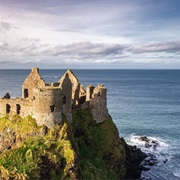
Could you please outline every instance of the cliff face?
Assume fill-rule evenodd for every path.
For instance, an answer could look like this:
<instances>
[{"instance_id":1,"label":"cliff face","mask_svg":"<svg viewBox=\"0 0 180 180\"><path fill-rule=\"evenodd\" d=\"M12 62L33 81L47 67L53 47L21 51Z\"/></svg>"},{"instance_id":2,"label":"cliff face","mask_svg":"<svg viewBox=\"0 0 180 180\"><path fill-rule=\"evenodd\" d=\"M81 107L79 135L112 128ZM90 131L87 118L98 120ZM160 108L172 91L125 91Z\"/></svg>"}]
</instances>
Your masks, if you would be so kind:
<instances>
[{"instance_id":1,"label":"cliff face","mask_svg":"<svg viewBox=\"0 0 180 180\"><path fill-rule=\"evenodd\" d=\"M18 116L14 116L12 120L10 120L6 117L0 119L0 179L10 180L11 179L41 179L45 180L54 179L113 179L138 178L140 174L140 170L138 168L140 160L144 159L144 154L139 150L128 146L124 140L119 138L118 130L110 117L101 123L96 123L93 119L91 112L88 109L84 110L81 109L77 110L73 110L72 115L73 120L71 124L68 123L64 115L63 120L61 123L50 129L44 126L37 126L35 120L30 117L23 119Z\"/></svg>"}]
</instances>

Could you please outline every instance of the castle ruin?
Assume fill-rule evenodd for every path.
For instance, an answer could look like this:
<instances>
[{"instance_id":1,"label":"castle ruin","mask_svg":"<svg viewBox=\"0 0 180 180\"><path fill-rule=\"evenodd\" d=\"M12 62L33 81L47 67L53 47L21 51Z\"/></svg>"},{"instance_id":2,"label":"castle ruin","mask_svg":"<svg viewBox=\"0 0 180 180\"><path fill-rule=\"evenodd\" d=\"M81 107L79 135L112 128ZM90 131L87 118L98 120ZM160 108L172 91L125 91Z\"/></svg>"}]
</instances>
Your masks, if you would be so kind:
<instances>
[{"instance_id":1,"label":"castle ruin","mask_svg":"<svg viewBox=\"0 0 180 180\"><path fill-rule=\"evenodd\" d=\"M36 119L38 125L44 125L48 127L51 127L60 122L62 118L62 114L65 114L68 121L72 123L72 110L76 108L81 108L83 109L90 108L93 117L96 122L101 122L108 118L109 116L107 108L107 102L106 98L107 88L100 84L96 87L89 85L86 91L84 89L77 78L71 70L67 70L60 80L56 82L52 82L48 83L44 81L39 73L39 68L33 68L31 72L24 82L22 86L22 98L13 98L11 99L8 93L2 98L0 98L0 115L1 117L7 114L11 117L16 114L18 114L22 117L25 117L29 115Z\"/></svg>"}]
</instances>

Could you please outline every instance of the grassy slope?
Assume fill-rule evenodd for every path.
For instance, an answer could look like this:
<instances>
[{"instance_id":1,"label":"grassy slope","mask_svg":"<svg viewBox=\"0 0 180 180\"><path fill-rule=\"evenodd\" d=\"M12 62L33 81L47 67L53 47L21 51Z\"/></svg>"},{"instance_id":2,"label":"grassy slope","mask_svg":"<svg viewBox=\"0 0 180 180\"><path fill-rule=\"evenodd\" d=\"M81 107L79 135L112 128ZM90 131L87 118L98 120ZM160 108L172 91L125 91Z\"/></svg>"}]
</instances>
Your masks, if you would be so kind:
<instances>
[{"instance_id":1,"label":"grassy slope","mask_svg":"<svg viewBox=\"0 0 180 180\"><path fill-rule=\"evenodd\" d=\"M125 167L125 154L124 149L120 141L118 131L111 118L108 119L101 123L96 124L93 120L91 113L87 110L78 110L73 112L73 124L72 124L75 137L75 140L78 144L80 155L80 165L83 175L86 179L113 179L122 178L124 175L126 170Z\"/></svg>"},{"instance_id":2,"label":"grassy slope","mask_svg":"<svg viewBox=\"0 0 180 180\"><path fill-rule=\"evenodd\" d=\"M14 124L14 122L6 119L0 119L2 123L4 128L8 127L11 131L15 131L18 136L23 136L26 140L20 143L15 147L9 150L5 150L0 156L0 179L4 178L5 179L49 179L69 179L74 176L75 171L70 174L70 168L72 171L75 166L75 162L76 156L75 152L72 147L71 142L67 137L68 127L66 123L62 123L62 124L55 127L48 131L48 132L45 136L41 136L39 132L40 132L41 127L39 127L34 123L34 119L28 117L28 120L26 120L19 118L19 125L20 123L19 129L17 124ZM31 135L33 131L36 136L28 136L29 132ZM2 126L0 131L3 132ZM21 132L23 134L17 134Z\"/></svg>"},{"instance_id":3,"label":"grassy slope","mask_svg":"<svg viewBox=\"0 0 180 180\"><path fill-rule=\"evenodd\" d=\"M0 134L3 134L5 130L15 133L17 137L23 138L24 142L18 143L11 149L3 151L0 155L0 179L44 179L100 179L122 179L126 171L125 164L125 154L124 149L119 138L118 132L110 117L102 123L96 124L93 120L92 116L89 110L75 110L73 113L73 123L69 126L64 117L64 122L47 131L47 132L43 137L41 132L43 127L38 127L35 122L35 120L30 117L23 119L17 116L14 117L12 121L5 118L0 118Z\"/></svg>"}]
</instances>

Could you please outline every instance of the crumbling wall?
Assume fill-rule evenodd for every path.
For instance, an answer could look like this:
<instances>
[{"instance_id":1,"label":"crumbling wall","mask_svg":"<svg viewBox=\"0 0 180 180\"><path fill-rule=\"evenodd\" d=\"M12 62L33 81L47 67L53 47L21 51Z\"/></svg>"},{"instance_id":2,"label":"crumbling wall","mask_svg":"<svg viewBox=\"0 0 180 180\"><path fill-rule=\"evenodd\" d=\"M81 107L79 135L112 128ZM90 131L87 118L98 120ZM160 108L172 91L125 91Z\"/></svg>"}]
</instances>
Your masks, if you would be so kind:
<instances>
[{"instance_id":1,"label":"crumbling wall","mask_svg":"<svg viewBox=\"0 0 180 180\"><path fill-rule=\"evenodd\" d=\"M9 114L10 119L13 115L18 114L22 117L25 117L29 115L32 115L33 110L32 106L33 108L33 101L31 100L19 98L13 99L9 99L1 98L0 101L0 115L1 117L7 114Z\"/></svg>"},{"instance_id":2,"label":"crumbling wall","mask_svg":"<svg viewBox=\"0 0 180 180\"><path fill-rule=\"evenodd\" d=\"M109 115L107 107L107 101L106 96L107 92L107 88L106 88L101 84L99 84L96 88L91 85L87 87L87 101L89 101L89 106L94 119L98 122L101 122L105 120L109 117Z\"/></svg>"},{"instance_id":3,"label":"crumbling wall","mask_svg":"<svg viewBox=\"0 0 180 180\"><path fill-rule=\"evenodd\" d=\"M79 103L82 105L86 100L86 92L83 86L84 85L80 85L79 98Z\"/></svg>"},{"instance_id":4,"label":"crumbling wall","mask_svg":"<svg viewBox=\"0 0 180 180\"><path fill-rule=\"evenodd\" d=\"M28 77L25 80L22 87L22 98L33 98L33 89L36 88L41 88L45 87L45 83L43 79L42 78L39 73L39 69L37 68L32 68L32 70Z\"/></svg>"},{"instance_id":5,"label":"crumbling wall","mask_svg":"<svg viewBox=\"0 0 180 180\"><path fill-rule=\"evenodd\" d=\"M86 101L90 101L94 96L94 89L95 87L90 84L91 85L87 86L86 95Z\"/></svg>"},{"instance_id":6,"label":"crumbling wall","mask_svg":"<svg viewBox=\"0 0 180 180\"><path fill-rule=\"evenodd\" d=\"M79 102L80 96L79 97L80 93L80 85L79 81L72 71L71 70L67 70L60 80L58 81L62 83L62 79L63 81L66 75L67 74L71 82L72 86L72 107L77 107L79 106Z\"/></svg>"},{"instance_id":7,"label":"crumbling wall","mask_svg":"<svg viewBox=\"0 0 180 180\"><path fill-rule=\"evenodd\" d=\"M72 112L71 114L72 106L72 84L70 79L68 73L66 73L65 76L64 75L61 79L61 85L60 85L62 89L63 98L62 99L62 106L63 112L66 116L69 122L73 121L72 120Z\"/></svg>"},{"instance_id":8,"label":"crumbling wall","mask_svg":"<svg viewBox=\"0 0 180 180\"><path fill-rule=\"evenodd\" d=\"M26 79L23 84L22 89L22 98L10 99L10 95L7 93L4 97L0 99L0 116L7 114L11 117L16 114L18 114L23 117L30 115L36 119L38 125L45 125L51 127L60 122L62 118L62 113L66 114L65 115L70 123L72 120L72 108L81 108L83 109L90 108L94 118L97 122L101 122L108 118L109 116L107 108L107 101L106 97L107 89L103 85L99 85L96 87L89 85L86 92L83 87L79 82L76 76L69 70L65 73L59 81L54 83L45 83L41 76L40 76L38 68L33 68L30 74Z\"/></svg>"}]
</instances>

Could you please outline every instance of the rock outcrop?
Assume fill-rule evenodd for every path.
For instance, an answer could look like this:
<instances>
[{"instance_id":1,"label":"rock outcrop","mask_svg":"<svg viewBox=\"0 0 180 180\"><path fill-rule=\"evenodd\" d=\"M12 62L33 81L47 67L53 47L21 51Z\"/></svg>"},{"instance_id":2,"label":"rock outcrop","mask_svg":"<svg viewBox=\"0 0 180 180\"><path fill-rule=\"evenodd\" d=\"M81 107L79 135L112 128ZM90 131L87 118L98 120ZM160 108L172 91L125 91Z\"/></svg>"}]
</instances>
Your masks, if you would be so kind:
<instances>
[{"instance_id":1,"label":"rock outcrop","mask_svg":"<svg viewBox=\"0 0 180 180\"><path fill-rule=\"evenodd\" d=\"M72 111L72 123L68 122L65 115L63 115L62 120L59 124L51 128L47 128L46 126L38 126L34 118L28 117L23 119L18 115L15 116L10 120L6 117L0 119L1 122L0 127L0 179L8 180L13 179L21 180L32 179L41 179L45 180L56 179L122 179L129 178L137 179L140 177L141 171L139 167L140 162L146 156L140 150L130 146L121 138L119 138L118 130L110 117L99 124L93 119L93 115L89 109L81 110L83 109L77 109Z\"/></svg>"}]
</instances>

